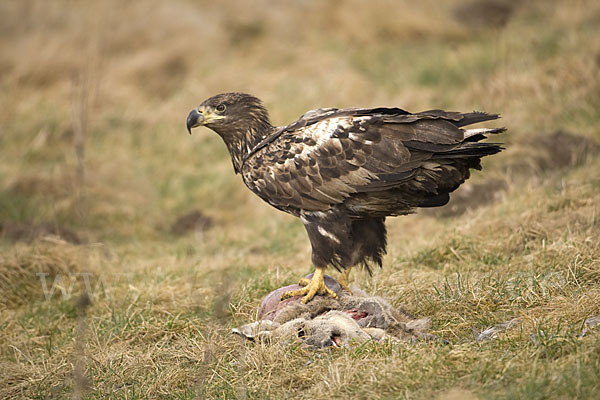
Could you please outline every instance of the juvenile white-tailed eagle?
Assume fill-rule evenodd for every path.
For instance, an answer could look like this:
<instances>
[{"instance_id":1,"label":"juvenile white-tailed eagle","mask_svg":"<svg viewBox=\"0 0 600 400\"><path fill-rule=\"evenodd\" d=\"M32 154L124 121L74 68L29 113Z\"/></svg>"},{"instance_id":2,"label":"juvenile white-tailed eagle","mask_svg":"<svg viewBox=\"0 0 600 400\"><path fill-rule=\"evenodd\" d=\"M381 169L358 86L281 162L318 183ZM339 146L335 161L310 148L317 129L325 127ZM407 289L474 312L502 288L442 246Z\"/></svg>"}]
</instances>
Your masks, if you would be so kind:
<instances>
[{"instance_id":1,"label":"juvenile white-tailed eagle","mask_svg":"<svg viewBox=\"0 0 600 400\"><path fill-rule=\"evenodd\" d=\"M480 158L500 152L502 148L498 143L478 143L489 134L502 132L505 128L483 129L463 129L466 125L499 118L497 114L478 112L466 113L432 110L413 114L399 108L326 108L309 111L292 124L278 127L272 125L267 111L259 99L244 93L225 93L211 97L189 113L187 120L187 130L202 125L207 126L222 137L231 155L235 172L240 173L246 186L265 201L280 210L299 217L305 226L312 248L312 262L316 270L311 280L303 282L304 288L285 293L283 298L304 294L303 303L310 301L317 294L336 296L323 282L324 270L330 265L342 273L340 283L347 289L349 268L361 264L371 273L371 265L382 265L382 257L386 252L385 217L409 214L416 208L442 206L449 202L449 194L470 177L469 168L481 169Z\"/></svg>"}]
</instances>

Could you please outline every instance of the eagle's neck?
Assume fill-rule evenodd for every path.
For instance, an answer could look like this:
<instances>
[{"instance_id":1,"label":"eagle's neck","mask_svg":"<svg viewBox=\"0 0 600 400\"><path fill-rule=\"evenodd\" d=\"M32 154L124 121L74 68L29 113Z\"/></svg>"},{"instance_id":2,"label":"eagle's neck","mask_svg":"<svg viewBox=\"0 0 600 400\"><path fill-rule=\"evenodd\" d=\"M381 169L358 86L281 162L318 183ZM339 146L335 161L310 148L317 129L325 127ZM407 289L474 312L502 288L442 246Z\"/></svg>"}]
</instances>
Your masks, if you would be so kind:
<instances>
[{"instance_id":1,"label":"eagle's neck","mask_svg":"<svg viewBox=\"0 0 600 400\"><path fill-rule=\"evenodd\" d=\"M231 126L226 130L216 131L223 139L230 153L234 168L236 174L241 172L243 162L248 154L263 140L271 134L275 129L271 124L268 117L259 119L255 118L246 121L245 125L241 123L236 126Z\"/></svg>"}]
</instances>

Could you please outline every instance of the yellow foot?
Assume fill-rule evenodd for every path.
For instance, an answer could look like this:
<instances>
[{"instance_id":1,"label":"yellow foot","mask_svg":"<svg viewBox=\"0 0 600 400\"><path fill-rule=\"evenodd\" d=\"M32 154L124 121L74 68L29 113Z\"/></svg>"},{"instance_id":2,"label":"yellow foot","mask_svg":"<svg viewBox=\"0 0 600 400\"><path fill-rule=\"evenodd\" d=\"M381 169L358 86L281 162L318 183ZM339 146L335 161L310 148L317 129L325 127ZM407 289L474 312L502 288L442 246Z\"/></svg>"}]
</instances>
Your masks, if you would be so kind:
<instances>
[{"instance_id":1,"label":"yellow foot","mask_svg":"<svg viewBox=\"0 0 600 400\"><path fill-rule=\"evenodd\" d=\"M311 281L310 279L306 278L302 278L298 283L299 285L304 287L305 286L309 285Z\"/></svg>"},{"instance_id":2,"label":"yellow foot","mask_svg":"<svg viewBox=\"0 0 600 400\"><path fill-rule=\"evenodd\" d=\"M350 294L352 294L352 292L349 286L349 280L350 268L348 268L342 271L338 280L338 282L342 289Z\"/></svg>"},{"instance_id":3,"label":"yellow foot","mask_svg":"<svg viewBox=\"0 0 600 400\"><path fill-rule=\"evenodd\" d=\"M324 271L320 268L316 268L316 269L311 280L303 279L299 283L305 287L297 290L284 292L281 297L282 300L292 297L304 295L301 301L304 304L310 301L316 295L324 295L335 299L337 297L336 293L327 287L324 282Z\"/></svg>"}]
</instances>

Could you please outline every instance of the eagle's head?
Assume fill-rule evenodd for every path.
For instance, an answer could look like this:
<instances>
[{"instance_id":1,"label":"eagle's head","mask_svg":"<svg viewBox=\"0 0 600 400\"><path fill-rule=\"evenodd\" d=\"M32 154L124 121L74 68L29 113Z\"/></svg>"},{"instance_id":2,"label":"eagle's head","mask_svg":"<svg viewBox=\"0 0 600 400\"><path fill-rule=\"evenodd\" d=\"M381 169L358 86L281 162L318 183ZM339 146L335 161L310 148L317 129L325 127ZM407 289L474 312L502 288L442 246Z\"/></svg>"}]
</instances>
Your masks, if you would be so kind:
<instances>
[{"instance_id":1,"label":"eagle's head","mask_svg":"<svg viewBox=\"0 0 600 400\"><path fill-rule=\"evenodd\" d=\"M187 128L190 133L192 128L203 125L213 130L223 137L225 140L232 139L236 136L245 134L250 129L255 130L257 134L261 129L271 127L267 110L259 99L251 95L243 93L223 93L211 97L207 99L199 106L190 112L187 119Z\"/></svg>"},{"instance_id":2,"label":"eagle's head","mask_svg":"<svg viewBox=\"0 0 600 400\"><path fill-rule=\"evenodd\" d=\"M253 148L273 130L267 110L259 99L251 95L243 93L222 93L207 99L195 109L190 112L187 118L187 128L190 133L192 128L203 125L213 130L222 137L230 152L236 173L240 171L243 159Z\"/></svg>"}]
</instances>

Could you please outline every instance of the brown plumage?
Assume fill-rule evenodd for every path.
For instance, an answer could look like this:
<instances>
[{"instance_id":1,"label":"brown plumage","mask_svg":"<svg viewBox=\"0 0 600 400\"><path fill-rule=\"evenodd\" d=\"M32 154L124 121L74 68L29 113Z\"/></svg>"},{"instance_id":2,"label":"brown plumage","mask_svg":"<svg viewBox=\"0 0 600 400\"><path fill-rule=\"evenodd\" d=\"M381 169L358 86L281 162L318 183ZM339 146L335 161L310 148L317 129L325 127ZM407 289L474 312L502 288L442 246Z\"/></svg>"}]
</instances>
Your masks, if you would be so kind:
<instances>
[{"instance_id":1,"label":"brown plumage","mask_svg":"<svg viewBox=\"0 0 600 400\"><path fill-rule=\"evenodd\" d=\"M381 266L386 249L385 217L407 214L420 207L432 207L447 204L450 193L468 178L470 168L480 169L480 158L502 151L502 147L495 143L478 143L488 135L501 132L503 128L465 130L463 126L499 118L494 114L449 112L434 110L414 114L398 108L359 108L339 109L331 108L309 111L292 124L280 127L272 126L265 108L257 98L243 93L225 93L209 98L188 115L188 129L201 125L209 127L222 137L230 152L236 174L240 173L246 186L269 204L285 212L300 217L306 228L312 247L312 262L318 270L331 266L342 271L360 263L370 272L371 264Z\"/></svg>"}]
</instances>

